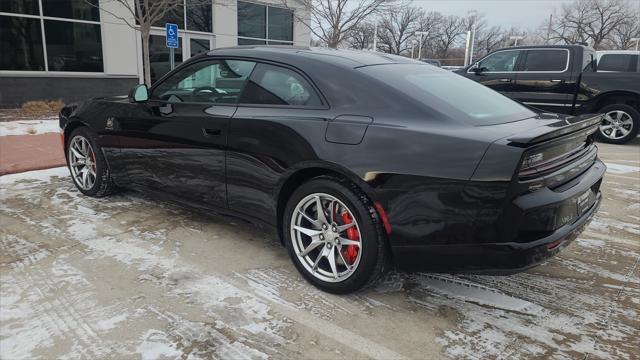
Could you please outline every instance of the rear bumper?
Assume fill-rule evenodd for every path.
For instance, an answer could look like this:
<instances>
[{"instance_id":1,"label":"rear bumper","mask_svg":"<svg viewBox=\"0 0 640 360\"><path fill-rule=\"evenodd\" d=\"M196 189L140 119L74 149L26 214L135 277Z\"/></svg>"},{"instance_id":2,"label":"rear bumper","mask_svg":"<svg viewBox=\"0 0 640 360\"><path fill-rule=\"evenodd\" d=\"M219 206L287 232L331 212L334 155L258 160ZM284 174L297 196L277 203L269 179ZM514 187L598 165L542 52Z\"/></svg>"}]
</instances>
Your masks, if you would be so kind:
<instances>
[{"instance_id":1,"label":"rear bumper","mask_svg":"<svg viewBox=\"0 0 640 360\"><path fill-rule=\"evenodd\" d=\"M461 272L504 274L514 273L533 267L554 256L576 239L588 224L598 210L602 200L602 196L599 187L606 168L599 160L582 175L571 188L561 192L544 192L528 194L517 199L514 203L520 213L517 217L523 220L518 227L527 230L519 232L513 242L422 245L393 247L394 262L399 269L414 271ZM590 188L592 192L592 202L588 208L580 208L579 202ZM548 226L553 226L551 231L543 231ZM569 216L569 209L573 209L573 215Z\"/></svg>"},{"instance_id":2,"label":"rear bumper","mask_svg":"<svg viewBox=\"0 0 640 360\"><path fill-rule=\"evenodd\" d=\"M574 222L563 226L552 234L536 241L525 243L512 242L508 243L474 244L419 246L407 246L394 248L394 261L399 269L413 271L458 272L466 272L496 274L507 274L516 273L533 267L556 255L580 235L597 211L601 203L602 195L598 193L595 202L590 209Z\"/></svg>"}]
</instances>

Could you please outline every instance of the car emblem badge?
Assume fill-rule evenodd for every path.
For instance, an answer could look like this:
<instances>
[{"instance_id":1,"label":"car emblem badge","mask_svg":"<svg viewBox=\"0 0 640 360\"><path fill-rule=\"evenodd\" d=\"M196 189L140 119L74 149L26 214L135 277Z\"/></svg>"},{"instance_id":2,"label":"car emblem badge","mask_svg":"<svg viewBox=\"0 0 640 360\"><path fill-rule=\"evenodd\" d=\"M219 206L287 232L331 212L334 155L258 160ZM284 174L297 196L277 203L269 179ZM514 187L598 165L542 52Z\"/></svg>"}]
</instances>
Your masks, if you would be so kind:
<instances>
[{"instance_id":1,"label":"car emblem badge","mask_svg":"<svg viewBox=\"0 0 640 360\"><path fill-rule=\"evenodd\" d=\"M106 120L105 130L113 130L114 128L114 118L111 117Z\"/></svg>"}]
</instances>

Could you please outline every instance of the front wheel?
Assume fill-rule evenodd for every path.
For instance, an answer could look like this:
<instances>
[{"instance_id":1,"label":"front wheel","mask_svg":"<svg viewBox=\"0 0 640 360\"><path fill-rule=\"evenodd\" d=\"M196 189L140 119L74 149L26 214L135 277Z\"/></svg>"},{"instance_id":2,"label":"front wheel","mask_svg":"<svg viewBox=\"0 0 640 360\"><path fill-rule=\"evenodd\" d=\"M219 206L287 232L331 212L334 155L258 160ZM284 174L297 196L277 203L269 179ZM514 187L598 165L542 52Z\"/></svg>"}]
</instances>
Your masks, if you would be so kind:
<instances>
[{"instance_id":1,"label":"front wheel","mask_svg":"<svg viewBox=\"0 0 640 360\"><path fill-rule=\"evenodd\" d=\"M366 196L354 185L338 179L327 177L320 177L307 182L295 191L289 200L284 213L283 230L288 251L296 267L306 280L324 291L335 293L350 293L375 282L384 272L387 259L384 232L373 205Z\"/></svg>"},{"instance_id":2,"label":"front wheel","mask_svg":"<svg viewBox=\"0 0 640 360\"><path fill-rule=\"evenodd\" d=\"M99 146L93 139L91 134L86 127L81 127L74 130L68 138L67 147L67 163L74 183L80 192L86 195L96 197L102 197L108 195L113 192L115 186L111 177L108 166Z\"/></svg>"},{"instance_id":3,"label":"front wheel","mask_svg":"<svg viewBox=\"0 0 640 360\"><path fill-rule=\"evenodd\" d=\"M632 107L624 104L611 104L600 109L600 113L604 113L603 121L599 128L598 136L601 141L614 144L624 144L637 136L640 125L640 113Z\"/></svg>"}]
</instances>

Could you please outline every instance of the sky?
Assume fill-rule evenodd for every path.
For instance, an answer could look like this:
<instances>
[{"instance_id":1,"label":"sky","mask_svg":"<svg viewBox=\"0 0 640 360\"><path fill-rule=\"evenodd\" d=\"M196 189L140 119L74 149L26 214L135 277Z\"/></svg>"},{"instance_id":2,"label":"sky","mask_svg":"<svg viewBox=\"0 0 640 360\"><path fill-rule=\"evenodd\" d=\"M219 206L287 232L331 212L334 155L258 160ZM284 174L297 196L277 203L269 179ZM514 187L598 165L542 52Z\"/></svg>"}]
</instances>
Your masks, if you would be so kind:
<instances>
[{"instance_id":1,"label":"sky","mask_svg":"<svg viewBox=\"0 0 640 360\"><path fill-rule=\"evenodd\" d=\"M572 1L566 0L411 0L414 5L422 7L429 11L437 11L447 15L455 15L464 16L470 10L474 9L485 16L490 26L495 25L500 25L504 28L509 28L513 26L530 29L535 29L542 23L548 20L551 13L556 9L560 9L563 3L569 3Z\"/></svg>"}]
</instances>

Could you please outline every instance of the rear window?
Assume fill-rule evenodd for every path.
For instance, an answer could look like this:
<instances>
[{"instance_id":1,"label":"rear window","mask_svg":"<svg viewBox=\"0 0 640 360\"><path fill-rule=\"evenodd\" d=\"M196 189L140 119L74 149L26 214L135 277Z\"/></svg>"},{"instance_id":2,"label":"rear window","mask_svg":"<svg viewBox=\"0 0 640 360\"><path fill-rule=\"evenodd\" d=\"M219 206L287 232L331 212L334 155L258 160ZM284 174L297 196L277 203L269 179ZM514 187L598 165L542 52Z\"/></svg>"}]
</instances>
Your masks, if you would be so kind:
<instances>
[{"instance_id":1,"label":"rear window","mask_svg":"<svg viewBox=\"0 0 640 360\"><path fill-rule=\"evenodd\" d=\"M548 71L561 72L566 70L568 66L568 51L564 49L542 50L528 50L527 53L524 66L524 71Z\"/></svg>"},{"instance_id":2,"label":"rear window","mask_svg":"<svg viewBox=\"0 0 640 360\"><path fill-rule=\"evenodd\" d=\"M361 67L358 70L394 88L406 96L419 101L436 112L444 114L451 118L458 119L476 125L485 125L505 123L535 116L535 113L518 103L485 86L468 79L462 76L433 66L417 64L387 64Z\"/></svg>"},{"instance_id":3,"label":"rear window","mask_svg":"<svg viewBox=\"0 0 640 360\"><path fill-rule=\"evenodd\" d=\"M638 70L637 68L640 56L636 54L604 54L600 59L598 63L598 70L606 71L629 72L634 72Z\"/></svg>"}]
</instances>

